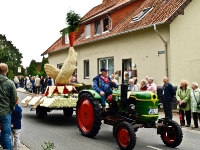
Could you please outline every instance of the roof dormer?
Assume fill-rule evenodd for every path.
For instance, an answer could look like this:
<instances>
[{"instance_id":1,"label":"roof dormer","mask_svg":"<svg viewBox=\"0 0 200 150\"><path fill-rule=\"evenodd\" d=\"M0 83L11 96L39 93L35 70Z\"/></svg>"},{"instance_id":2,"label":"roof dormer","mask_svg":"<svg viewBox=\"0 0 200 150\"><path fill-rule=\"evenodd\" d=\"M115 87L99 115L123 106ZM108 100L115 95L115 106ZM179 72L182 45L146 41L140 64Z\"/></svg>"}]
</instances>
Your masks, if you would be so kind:
<instances>
[{"instance_id":1,"label":"roof dormer","mask_svg":"<svg viewBox=\"0 0 200 150\"><path fill-rule=\"evenodd\" d=\"M108 4L113 2L116 1L120 1L118 0L103 0L102 2L103 6L104 4Z\"/></svg>"},{"instance_id":2,"label":"roof dormer","mask_svg":"<svg viewBox=\"0 0 200 150\"><path fill-rule=\"evenodd\" d=\"M103 4L107 4L113 0L103 0L102 3Z\"/></svg>"}]
</instances>

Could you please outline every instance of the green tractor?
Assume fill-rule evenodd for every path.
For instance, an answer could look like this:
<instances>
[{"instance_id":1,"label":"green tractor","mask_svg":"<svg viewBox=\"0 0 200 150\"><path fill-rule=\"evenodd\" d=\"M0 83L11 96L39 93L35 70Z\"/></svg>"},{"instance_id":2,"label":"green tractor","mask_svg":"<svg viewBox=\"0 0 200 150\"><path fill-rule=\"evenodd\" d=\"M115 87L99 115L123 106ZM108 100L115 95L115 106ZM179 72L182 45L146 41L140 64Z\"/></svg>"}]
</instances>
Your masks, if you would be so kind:
<instances>
[{"instance_id":1,"label":"green tractor","mask_svg":"<svg viewBox=\"0 0 200 150\"><path fill-rule=\"evenodd\" d=\"M98 134L101 124L102 119L105 124L112 125L113 127L113 135L116 139L117 143L122 150L131 150L135 148L136 142L136 133L139 128L156 128L159 135L166 146L174 148L180 145L182 141L183 135L181 128L176 122L167 118L158 119L158 96L154 93L146 91L128 91L128 85L123 83L121 85L121 90L113 90L113 95L106 100L109 105L106 112L103 112L101 108L101 96L96 92L92 90L82 90L79 94L76 111L76 115L77 119L78 127L82 135L88 137L92 138Z\"/></svg>"}]
</instances>

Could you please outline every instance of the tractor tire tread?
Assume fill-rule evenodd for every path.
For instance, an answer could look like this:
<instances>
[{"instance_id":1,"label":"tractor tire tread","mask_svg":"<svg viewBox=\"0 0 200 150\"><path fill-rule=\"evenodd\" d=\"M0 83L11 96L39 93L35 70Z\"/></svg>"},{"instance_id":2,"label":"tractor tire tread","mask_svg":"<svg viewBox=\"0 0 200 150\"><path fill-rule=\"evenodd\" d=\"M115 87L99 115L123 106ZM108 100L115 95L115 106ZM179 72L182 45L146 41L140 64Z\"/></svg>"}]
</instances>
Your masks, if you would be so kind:
<instances>
[{"instance_id":1,"label":"tractor tire tread","mask_svg":"<svg viewBox=\"0 0 200 150\"><path fill-rule=\"evenodd\" d=\"M79 98L80 99L84 97L87 97L88 99L91 103L93 107L94 111L94 123L92 128L91 131L87 132L88 133L83 132L81 128L80 128L78 124L78 126L79 130L83 136L91 138L95 137L98 133L101 127L101 111L99 106L99 102L92 97L89 93L82 93ZM78 110L79 102L78 100L77 105L76 111ZM77 112L76 114L78 114ZM78 122L78 119L77 120Z\"/></svg>"},{"instance_id":2,"label":"tractor tire tread","mask_svg":"<svg viewBox=\"0 0 200 150\"><path fill-rule=\"evenodd\" d=\"M180 145L182 141L183 137L182 129L181 129L180 125L176 122L172 120L168 121L169 125L173 126L177 133L177 137L174 143L167 143L162 136L162 129L161 127L161 132L160 135L161 133L161 138L164 144L169 147L174 148Z\"/></svg>"},{"instance_id":3,"label":"tractor tire tread","mask_svg":"<svg viewBox=\"0 0 200 150\"><path fill-rule=\"evenodd\" d=\"M136 144L136 135L134 129L131 125L130 123L123 121L125 122L120 122L116 127L116 132L118 132L118 128L122 126L123 126L129 131L130 135L130 142L128 146L126 147L124 147L119 143L118 138L118 134L117 136L118 133L115 134L117 143L121 150L130 150L134 149L134 148Z\"/></svg>"}]
</instances>

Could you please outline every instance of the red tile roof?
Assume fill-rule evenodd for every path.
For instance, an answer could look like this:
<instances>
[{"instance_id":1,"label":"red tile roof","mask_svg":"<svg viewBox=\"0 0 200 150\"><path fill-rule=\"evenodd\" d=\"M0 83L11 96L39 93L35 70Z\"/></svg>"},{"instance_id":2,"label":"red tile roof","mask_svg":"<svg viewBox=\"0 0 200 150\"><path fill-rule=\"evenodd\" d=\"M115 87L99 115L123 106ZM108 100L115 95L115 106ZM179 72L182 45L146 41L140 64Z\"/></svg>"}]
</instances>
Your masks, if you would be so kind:
<instances>
[{"instance_id":1,"label":"red tile roof","mask_svg":"<svg viewBox=\"0 0 200 150\"><path fill-rule=\"evenodd\" d=\"M113 0L109 2L111 3L106 3L104 2L90 10L82 19L82 25L83 23L89 21L87 20L93 19L102 15L105 15L106 12L115 12L117 8L119 12L122 7L129 5L133 8L126 17L121 20L112 30L106 33L95 36L92 35L90 38L85 38L84 33L83 31L82 36L81 36L75 40L75 46L84 44L100 40L121 34L124 34L128 32L133 32L133 31L152 26L155 24L159 24L170 23L180 14L183 14L185 7L193 0L168 0L168 2L165 2L165 0ZM69 44L63 44L62 41L62 37L60 37L54 44L45 51L42 55L53 52L65 49L69 47ZM131 22L132 18L141 12L144 8L149 8L147 7L152 7L153 9L145 16L140 20L136 22ZM124 12L122 10L119 15ZM135 5L131 5L131 4L135 3Z\"/></svg>"},{"instance_id":2,"label":"red tile roof","mask_svg":"<svg viewBox=\"0 0 200 150\"><path fill-rule=\"evenodd\" d=\"M119 9L120 6L128 5L128 4L133 2L138 0L113 0L111 1L109 2L111 3L103 3L97 6L90 10L87 14L83 16L82 21L83 22L87 22L85 21L90 20L96 18L105 14L108 12L113 11L116 9Z\"/></svg>"}]
</instances>

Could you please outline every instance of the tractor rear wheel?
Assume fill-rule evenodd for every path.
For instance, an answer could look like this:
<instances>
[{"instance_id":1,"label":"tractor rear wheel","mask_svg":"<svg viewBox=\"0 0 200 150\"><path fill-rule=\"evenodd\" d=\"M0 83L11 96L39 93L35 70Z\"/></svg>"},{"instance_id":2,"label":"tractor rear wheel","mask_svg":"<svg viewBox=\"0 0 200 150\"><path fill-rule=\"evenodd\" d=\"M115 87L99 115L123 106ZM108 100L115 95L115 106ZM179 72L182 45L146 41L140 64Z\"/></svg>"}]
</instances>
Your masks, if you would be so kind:
<instances>
[{"instance_id":1,"label":"tractor rear wheel","mask_svg":"<svg viewBox=\"0 0 200 150\"><path fill-rule=\"evenodd\" d=\"M73 114L73 108L63 108L63 113L65 117L71 117Z\"/></svg>"},{"instance_id":2,"label":"tractor rear wheel","mask_svg":"<svg viewBox=\"0 0 200 150\"><path fill-rule=\"evenodd\" d=\"M134 131L134 129L131 125L130 123L126 122L120 122L116 127L116 139L118 146L119 144L120 149L125 150L131 150L135 147L136 143L136 135Z\"/></svg>"},{"instance_id":3,"label":"tractor rear wheel","mask_svg":"<svg viewBox=\"0 0 200 150\"><path fill-rule=\"evenodd\" d=\"M99 106L99 102L93 98L90 94L85 92L81 94L77 103L76 114L77 121L78 123L78 127L82 135L88 137L92 138L93 137L97 135L100 129L101 123L101 111Z\"/></svg>"},{"instance_id":4,"label":"tractor rear wheel","mask_svg":"<svg viewBox=\"0 0 200 150\"><path fill-rule=\"evenodd\" d=\"M160 132L161 138L165 145L169 147L175 148L175 147L179 146L182 141L183 135L181 128L175 121L170 120L168 121L167 122L167 127L161 127Z\"/></svg>"}]
</instances>

